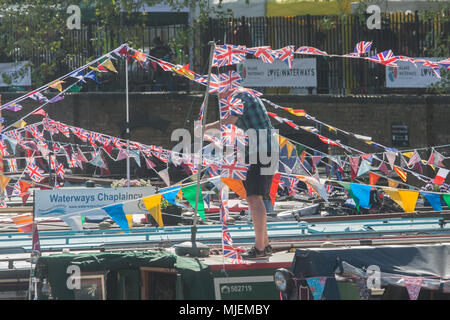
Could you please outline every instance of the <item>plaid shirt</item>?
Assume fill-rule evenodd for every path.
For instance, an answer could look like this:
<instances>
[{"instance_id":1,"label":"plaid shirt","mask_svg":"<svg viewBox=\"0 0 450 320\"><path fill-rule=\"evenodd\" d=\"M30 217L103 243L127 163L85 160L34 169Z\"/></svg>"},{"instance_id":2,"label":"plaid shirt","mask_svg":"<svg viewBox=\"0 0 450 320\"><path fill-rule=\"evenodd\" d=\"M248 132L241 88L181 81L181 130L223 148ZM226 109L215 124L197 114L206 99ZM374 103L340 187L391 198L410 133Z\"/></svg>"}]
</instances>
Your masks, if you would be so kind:
<instances>
[{"instance_id":1,"label":"plaid shirt","mask_svg":"<svg viewBox=\"0 0 450 320\"><path fill-rule=\"evenodd\" d=\"M244 110L242 115L238 116L238 119L235 125L245 131L249 129L255 129L257 134L258 140L258 144L256 150L259 151L261 144L259 140L259 129L265 129L272 130L274 129L271 123L265 107L261 100L247 93L240 92L240 93L235 94L235 97L240 98L244 106ZM269 153L271 150L271 138L272 134L269 130L267 133L267 141L266 145ZM246 148L246 154L248 154L248 148Z\"/></svg>"}]
</instances>

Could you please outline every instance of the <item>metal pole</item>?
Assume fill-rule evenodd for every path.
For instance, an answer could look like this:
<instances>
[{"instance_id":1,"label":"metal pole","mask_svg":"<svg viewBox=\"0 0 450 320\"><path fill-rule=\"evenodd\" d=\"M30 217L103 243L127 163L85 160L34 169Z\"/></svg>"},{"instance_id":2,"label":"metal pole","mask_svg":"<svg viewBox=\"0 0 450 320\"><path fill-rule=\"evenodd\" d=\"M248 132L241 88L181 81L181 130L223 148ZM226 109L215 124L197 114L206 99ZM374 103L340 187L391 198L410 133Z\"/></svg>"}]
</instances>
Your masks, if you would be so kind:
<instances>
[{"instance_id":1,"label":"metal pole","mask_svg":"<svg viewBox=\"0 0 450 320\"><path fill-rule=\"evenodd\" d=\"M125 74L126 76L126 129L127 149L126 167L127 173L127 186L129 189L130 185L130 168L129 147L129 135L130 131L129 126L129 91L128 70L128 57L125 57L125 66L126 70Z\"/></svg>"},{"instance_id":2,"label":"metal pole","mask_svg":"<svg viewBox=\"0 0 450 320\"><path fill-rule=\"evenodd\" d=\"M199 202L200 186L201 171L202 161L203 137L205 129L207 113L207 109L209 98L209 90L211 74L213 57L215 46L215 42L210 40L209 44L211 47L210 52L208 72L208 76L205 97L202 105L204 109L203 111L203 115L201 131L199 154L200 152L199 162L199 166L197 174L197 185L196 192L195 211L193 219L193 225L191 235L191 240L193 248L195 245L197 226L198 202Z\"/></svg>"}]
</instances>

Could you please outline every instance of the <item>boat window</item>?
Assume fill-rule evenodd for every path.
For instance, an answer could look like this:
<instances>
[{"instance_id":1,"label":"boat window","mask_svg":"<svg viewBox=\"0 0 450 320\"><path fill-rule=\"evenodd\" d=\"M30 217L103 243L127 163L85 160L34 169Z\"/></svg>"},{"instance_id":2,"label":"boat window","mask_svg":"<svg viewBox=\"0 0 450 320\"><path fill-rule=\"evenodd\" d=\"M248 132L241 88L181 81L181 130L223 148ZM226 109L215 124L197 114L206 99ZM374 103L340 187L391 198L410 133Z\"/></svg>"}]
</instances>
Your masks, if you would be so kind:
<instances>
[{"instance_id":1,"label":"boat window","mask_svg":"<svg viewBox=\"0 0 450 320\"><path fill-rule=\"evenodd\" d=\"M177 279L178 277L176 269L158 268L149 268L141 268L141 298L144 300L173 300L177 299Z\"/></svg>"}]
</instances>

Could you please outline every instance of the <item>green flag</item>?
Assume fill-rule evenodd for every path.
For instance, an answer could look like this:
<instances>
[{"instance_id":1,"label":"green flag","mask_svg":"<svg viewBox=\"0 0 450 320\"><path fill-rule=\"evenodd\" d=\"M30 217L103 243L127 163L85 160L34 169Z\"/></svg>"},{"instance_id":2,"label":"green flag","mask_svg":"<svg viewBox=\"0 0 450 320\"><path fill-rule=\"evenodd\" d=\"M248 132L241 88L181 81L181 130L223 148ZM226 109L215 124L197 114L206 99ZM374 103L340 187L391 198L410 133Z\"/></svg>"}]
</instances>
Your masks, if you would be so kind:
<instances>
[{"instance_id":1,"label":"green flag","mask_svg":"<svg viewBox=\"0 0 450 320\"><path fill-rule=\"evenodd\" d=\"M350 184L351 183L345 182L337 182L345 188L354 201L358 212L359 212L359 202L357 198L354 195L351 189Z\"/></svg>"},{"instance_id":2,"label":"green flag","mask_svg":"<svg viewBox=\"0 0 450 320\"><path fill-rule=\"evenodd\" d=\"M195 185L188 186L181 189L184 196L193 208L195 208L196 199L196 195L197 185L193 184ZM201 191L201 187L199 191L199 196L198 207L197 209L198 213L203 220L205 220L205 215L204 204L202 195Z\"/></svg>"},{"instance_id":3,"label":"green flag","mask_svg":"<svg viewBox=\"0 0 450 320\"><path fill-rule=\"evenodd\" d=\"M442 197L445 202L450 209L450 194L442 194Z\"/></svg>"},{"instance_id":4,"label":"green flag","mask_svg":"<svg viewBox=\"0 0 450 320\"><path fill-rule=\"evenodd\" d=\"M82 87L75 84L76 85L71 86L67 91L68 92L80 92L82 88Z\"/></svg>"}]
</instances>

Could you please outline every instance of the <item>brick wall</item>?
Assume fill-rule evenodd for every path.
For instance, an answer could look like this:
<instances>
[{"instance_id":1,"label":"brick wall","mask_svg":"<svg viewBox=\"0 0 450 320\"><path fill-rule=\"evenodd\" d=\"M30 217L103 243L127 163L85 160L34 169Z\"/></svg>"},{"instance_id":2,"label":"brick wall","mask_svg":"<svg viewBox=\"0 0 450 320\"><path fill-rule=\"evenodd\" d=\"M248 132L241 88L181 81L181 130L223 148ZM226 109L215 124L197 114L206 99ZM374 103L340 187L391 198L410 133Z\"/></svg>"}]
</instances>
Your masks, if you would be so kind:
<instances>
[{"instance_id":1,"label":"brick wall","mask_svg":"<svg viewBox=\"0 0 450 320\"><path fill-rule=\"evenodd\" d=\"M329 125L354 133L373 137L373 141L391 147L391 126L393 122L402 122L409 127L410 148L417 148L432 145L442 145L450 142L450 110L450 100L448 96L376 96L372 97L279 95L280 96L265 96L265 98L281 106L305 109L308 114ZM169 141L173 130L184 127L191 130L193 126L192 121L196 119L203 99L203 94L163 93L130 93L129 101L130 127L130 139L146 144L160 145L169 148L176 143ZM72 125L118 137L124 137L126 113L125 93L74 93L66 96L64 100L48 105L45 109L53 119ZM308 145L312 145L323 150L323 146L315 136L305 132L298 132L285 125L277 125L281 133ZM324 127L320 133L333 139L338 139L365 152L374 152L379 151L364 144L359 141L341 134L337 136ZM21 103L24 107L22 111L16 113L5 110L1 113L9 125L38 106L37 102L28 99ZM314 123L303 118L296 117L283 110L266 105L267 110L292 120L301 125L314 125ZM208 121L216 120L218 116L217 98L211 95L208 110ZM11 93L2 93L2 102L6 103L20 95ZM30 124L41 120L42 116L31 116L24 120Z\"/></svg>"}]
</instances>

